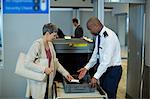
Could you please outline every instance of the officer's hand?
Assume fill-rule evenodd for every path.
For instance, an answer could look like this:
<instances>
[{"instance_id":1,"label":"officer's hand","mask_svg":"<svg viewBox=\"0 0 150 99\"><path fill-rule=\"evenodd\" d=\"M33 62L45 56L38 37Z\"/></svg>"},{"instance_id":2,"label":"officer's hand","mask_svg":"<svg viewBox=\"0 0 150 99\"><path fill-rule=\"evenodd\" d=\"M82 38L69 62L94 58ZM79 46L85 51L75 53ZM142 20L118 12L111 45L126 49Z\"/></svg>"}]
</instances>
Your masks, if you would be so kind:
<instances>
[{"instance_id":1,"label":"officer's hand","mask_svg":"<svg viewBox=\"0 0 150 99\"><path fill-rule=\"evenodd\" d=\"M87 69L85 68L82 68L76 72L79 72L79 74L78 78L81 79L84 77L87 71Z\"/></svg>"},{"instance_id":2,"label":"officer's hand","mask_svg":"<svg viewBox=\"0 0 150 99\"><path fill-rule=\"evenodd\" d=\"M93 88L97 86L97 79L94 77L92 77L91 81L90 85L91 83L91 87L93 87Z\"/></svg>"}]
</instances>

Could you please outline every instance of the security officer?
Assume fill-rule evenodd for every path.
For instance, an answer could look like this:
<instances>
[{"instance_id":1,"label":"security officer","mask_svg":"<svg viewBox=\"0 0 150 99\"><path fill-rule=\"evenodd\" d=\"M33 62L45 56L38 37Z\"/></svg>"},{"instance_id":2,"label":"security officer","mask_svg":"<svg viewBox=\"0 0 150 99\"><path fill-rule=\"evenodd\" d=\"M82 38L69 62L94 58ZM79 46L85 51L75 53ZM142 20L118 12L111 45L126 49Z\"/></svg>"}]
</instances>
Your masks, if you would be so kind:
<instances>
[{"instance_id":1,"label":"security officer","mask_svg":"<svg viewBox=\"0 0 150 99\"><path fill-rule=\"evenodd\" d=\"M116 98L116 95L119 82L122 74L121 59L121 55L120 50L121 52L120 45L119 41L115 33L111 30L103 25L98 18L94 17L92 17L88 20L87 25L88 30L92 33L92 34L96 36L95 47L91 58L87 64L87 65L82 68L76 72L79 72L79 74L78 78L81 79L85 76L86 72L91 68L98 62L99 64L94 75L91 80L91 85L92 87L96 87L99 79L100 81L100 85L104 90L107 94L109 99L110 98Z\"/></svg>"}]
</instances>

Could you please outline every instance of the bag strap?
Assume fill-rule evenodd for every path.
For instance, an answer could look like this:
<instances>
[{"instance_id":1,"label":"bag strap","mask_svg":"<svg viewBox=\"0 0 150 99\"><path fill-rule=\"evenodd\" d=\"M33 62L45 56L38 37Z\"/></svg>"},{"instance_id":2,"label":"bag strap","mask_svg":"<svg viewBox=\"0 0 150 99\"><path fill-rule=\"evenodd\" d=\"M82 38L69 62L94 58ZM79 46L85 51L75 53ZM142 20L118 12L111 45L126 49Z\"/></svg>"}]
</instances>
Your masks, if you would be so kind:
<instances>
[{"instance_id":1,"label":"bag strap","mask_svg":"<svg viewBox=\"0 0 150 99\"><path fill-rule=\"evenodd\" d=\"M38 42L40 45L37 53L34 61L33 60L34 64L39 57L40 59L41 52L42 52L41 48L42 46L39 40Z\"/></svg>"},{"instance_id":2,"label":"bag strap","mask_svg":"<svg viewBox=\"0 0 150 99\"><path fill-rule=\"evenodd\" d=\"M40 41L38 41L40 45L40 47L39 47L37 55L40 56L42 52L42 46Z\"/></svg>"}]
</instances>

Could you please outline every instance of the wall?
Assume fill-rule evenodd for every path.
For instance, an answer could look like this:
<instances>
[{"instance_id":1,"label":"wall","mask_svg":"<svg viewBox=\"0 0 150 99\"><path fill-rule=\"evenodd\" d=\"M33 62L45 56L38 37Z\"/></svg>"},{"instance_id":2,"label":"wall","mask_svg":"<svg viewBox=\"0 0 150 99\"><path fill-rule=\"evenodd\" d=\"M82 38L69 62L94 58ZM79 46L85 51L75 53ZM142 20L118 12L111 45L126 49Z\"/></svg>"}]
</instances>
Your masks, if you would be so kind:
<instances>
[{"instance_id":1,"label":"wall","mask_svg":"<svg viewBox=\"0 0 150 99\"><path fill-rule=\"evenodd\" d=\"M129 4L112 4L113 6L113 12L111 13L115 14L128 13L129 11Z\"/></svg>"},{"instance_id":2,"label":"wall","mask_svg":"<svg viewBox=\"0 0 150 99\"><path fill-rule=\"evenodd\" d=\"M80 9L80 17L81 21L80 19L81 26L83 27L84 32L84 36L88 37L93 38L93 37L90 32L87 28L86 23L91 16L93 16L93 10L91 9L87 9L83 10L85 9Z\"/></svg>"},{"instance_id":3,"label":"wall","mask_svg":"<svg viewBox=\"0 0 150 99\"><path fill-rule=\"evenodd\" d=\"M4 99L24 99L25 95L26 84L26 80L14 74L15 68L16 63L19 52L24 51L22 52L27 52L33 41L34 40L38 38L42 35L42 25L48 22L48 15L46 14L38 14L34 15L30 14L29 15L23 14L5 14L4 17L4 25L3 23L4 29L4 62L3 77L0 77L0 81L2 81L2 87L3 91L2 95Z\"/></svg>"},{"instance_id":4,"label":"wall","mask_svg":"<svg viewBox=\"0 0 150 99\"><path fill-rule=\"evenodd\" d=\"M111 11L105 11L104 19L104 23L107 27L111 29L115 32L117 33L118 32L117 27L117 23L116 16L113 15Z\"/></svg>"},{"instance_id":5,"label":"wall","mask_svg":"<svg viewBox=\"0 0 150 99\"><path fill-rule=\"evenodd\" d=\"M125 39L126 37L125 36L127 35L126 31L127 33L126 29L127 31L126 26L126 18L129 12L129 4L127 3L105 3L105 9L106 7L105 12L105 18L104 16L105 21L105 25L112 29L113 30L118 34L118 37L120 41L121 46L125 46L126 42L125 44Z\"/></svg>"},{"instance_id":6,"label":"wall","mask_svg":"<svg viewBox=\"0 0 150 99\"><path fill-rule=\"evenodd\" d=\"M117 17L117 21L118 25L117 23L118 29L117 27L118 31L118 36L120 41L120 45L124 47L125 45L125 40L126 36L125 38L126 34L126 14L122 14L124 15L118 15Z\"/></svg>"},{"instance_id":7,"label":"wall","mask_svg":"<svg viewBox=\"0 0 150 99\"><path fill-rule=\"evenodd\" d=\"M56 24L57 26L61 28L65 35L72 35L73 34L72 31L73 27L72 20L73 13L73 9L69 8L52 8L50 14L51 12L51 19L50 19L52 23Z\"/></svg>"},{"instance_id":8,"label":"wall","mask_svg":"<svg viewBox=\"0 0 150 99\"><path fill-rule=\"evenodd\" d=\"M112 13L113 15L117 14L128 13L129 11L129 4L127 3L105 3L105 8L112 8Z\"/></svg>"}]
</instances>

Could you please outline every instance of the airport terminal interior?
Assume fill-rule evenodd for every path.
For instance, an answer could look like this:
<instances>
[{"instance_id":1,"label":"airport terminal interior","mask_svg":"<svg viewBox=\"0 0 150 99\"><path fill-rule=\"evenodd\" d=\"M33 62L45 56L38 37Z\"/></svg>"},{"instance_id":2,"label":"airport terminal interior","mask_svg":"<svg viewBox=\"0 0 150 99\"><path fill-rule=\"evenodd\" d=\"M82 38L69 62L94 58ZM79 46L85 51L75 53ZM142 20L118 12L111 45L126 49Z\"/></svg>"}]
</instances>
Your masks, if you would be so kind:
<instances>
[{"instance_id":1,"label":"airport terminal interior","mask_svg":"<svg viewBox=\"0 0 150 99\"><path fill-rule=\"evenodd\" d=\"M119 40L121 48L121 59L123 72L119 84L117 92L117 99L150 99L150 38L150 29L149 25L150 21L150 0L26 0L28 1L20 0L0 0L0 41L0 99L30 99L25 97L27 83L25 78L22 77L15 74L15 70L18 56L20 52L28 53L27 52L35 39L42 37L42 26L47 23L52 23L56 25L60 29L64 36L62 37L58 37L53 43L54 47L56 51L56 55L59 61L72 75L76 73L76 71L85 65L89 60L92 54L95 42L95 38L90 32L87 28L86 23L90 17L95 16L107 27L115 32ZM57 71L54 81L53 92L52 99L108 99L107 94L103 89L96 89L96 92L87 92L89 93L80 92L76 94L71 94L65 93L62 86L59 86L58 82L64 82L62 77ZM72 18L77 18L81 27L83 28L83 38L75 38L74 35L75 28L72 22ZM88 91L84 89L83 91Z\"/></svg>"}]
</instances>

